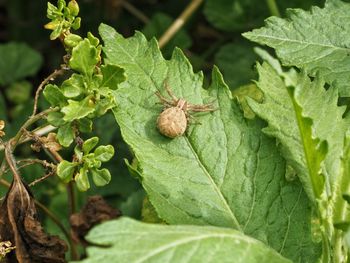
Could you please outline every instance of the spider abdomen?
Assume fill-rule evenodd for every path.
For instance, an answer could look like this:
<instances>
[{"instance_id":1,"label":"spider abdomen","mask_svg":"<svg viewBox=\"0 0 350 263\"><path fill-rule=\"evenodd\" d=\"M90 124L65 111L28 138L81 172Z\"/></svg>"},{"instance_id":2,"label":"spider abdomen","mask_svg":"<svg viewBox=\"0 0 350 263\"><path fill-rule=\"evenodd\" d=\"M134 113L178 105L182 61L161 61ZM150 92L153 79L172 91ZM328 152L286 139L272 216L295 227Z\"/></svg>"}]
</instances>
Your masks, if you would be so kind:
<instances>
[{"instance_id":1,"label":"spider abdomen","mask_svg":"<svg viewBox=\"0 0 350 263\"><path fill-rule=\"evenodd\" d=\"M159 116L157 120L157 126L161 134L162 134L168 137L173 138L183 135L186 130L187 126L187 120L186 115L184 111L178 107L172 107L165 109Z\"/></svg>"}]
</instances>

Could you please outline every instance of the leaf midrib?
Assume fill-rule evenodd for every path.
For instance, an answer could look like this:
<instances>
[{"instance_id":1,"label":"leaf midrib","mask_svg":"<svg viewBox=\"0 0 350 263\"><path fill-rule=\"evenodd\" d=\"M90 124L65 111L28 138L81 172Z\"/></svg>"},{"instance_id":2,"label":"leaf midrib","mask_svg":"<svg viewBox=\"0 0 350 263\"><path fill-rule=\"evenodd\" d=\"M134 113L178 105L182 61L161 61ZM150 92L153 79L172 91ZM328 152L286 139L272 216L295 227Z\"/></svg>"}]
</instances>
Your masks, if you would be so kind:
<instances>
[{"instance_id":1,"label":"leaf midrib","mask_svg":"<svg viewBox=\"0 0 350 263\"><path fill-rule=\"evenodd\" d=\"M243 34L243 36L250 38L259 38L259 37L263 38L267 38L269 39L282 41L286 42L297 43L302 45L315 46L331 48L336 50L340 50L348 52L350 51L350 48L344 48L333 45L321 44L323 43L308 42L292 39L287 38L277 37L269 35L262 34L258 34L251 32Z\"/></svg>"},{"instance_id":2,"label":"leaf midrib","mask_svg":"<svg viewBox=\"0 0 350 263\"><path fill-rule=\"evenodd\" d=\"M229 214L231 219L232 219L233 227L237 229L242 232L242 231L241 227L232 211L217 185L215 183L207 170L199 159L198 155L197 154L194 150L191 143L189 142L188 138L184 136L187 143L192 153L199 165L199 166L212 184L213 185L216 192L223 203ZM144 74L151 82L154 86L158 90L156 83L153 79L137 61L117 42L119 41L114 41L114 42L120 49L120 50L124 52L124 54L128 56L134 63ZM119 35L115 34L115 38L119 37L117 36Z\"/></svg>"}]
</instances>

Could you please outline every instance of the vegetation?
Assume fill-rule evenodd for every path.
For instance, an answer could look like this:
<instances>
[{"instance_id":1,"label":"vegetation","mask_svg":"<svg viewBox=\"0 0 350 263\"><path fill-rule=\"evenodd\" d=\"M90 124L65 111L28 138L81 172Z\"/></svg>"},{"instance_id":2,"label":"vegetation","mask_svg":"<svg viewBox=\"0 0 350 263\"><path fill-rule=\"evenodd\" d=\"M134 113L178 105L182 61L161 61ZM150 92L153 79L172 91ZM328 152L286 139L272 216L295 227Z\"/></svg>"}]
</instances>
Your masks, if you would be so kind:
<instances>
[{"instance_id":1,"label":"vegetation","mask_svg":"<svg viewBox=\"0 0 350 263\"><path fill-rule=\"evenodd\" d=\"M266 1L210 0L174 1L106 2L105 6L97 8L94 3L81 4L74 0L58 0L56 4L47 2L46 34L56 45L60 44L63 54L52 46L43 48L40 53L22 42L10 42L0 46L0 84L3 88L0 98L0 146L2 161L0 168L1 200L0 227L0 258L5 262L291 262L348 262L349 249L350 157L349 104L350 89L349 21L350 4L339 0L327 0L324 5L318 1ZM156 125L164 108L174 110L182 116L180 131L165 137ZM41 38L13 27L9 34L36 47ZM17 10L20 1L13 1L6 5L7 10ZM84 24L92 11L104 14ZM166 125L174 119L171 113L164 121ZM253 42L264 46L255 48Z\"/></svg>"}]
</instances>

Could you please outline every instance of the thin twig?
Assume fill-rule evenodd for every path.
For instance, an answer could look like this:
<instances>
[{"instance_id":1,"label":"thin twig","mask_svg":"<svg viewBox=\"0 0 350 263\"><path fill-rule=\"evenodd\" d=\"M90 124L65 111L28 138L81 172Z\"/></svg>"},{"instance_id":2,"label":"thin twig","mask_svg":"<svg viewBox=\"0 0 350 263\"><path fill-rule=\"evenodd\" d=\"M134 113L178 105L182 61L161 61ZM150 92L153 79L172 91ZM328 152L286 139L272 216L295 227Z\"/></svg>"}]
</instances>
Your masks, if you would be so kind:
<instances>
[{"instance_id":1,"label":"thin twig","mask_svg":"<svg viewBox=\"0 0 350 263\"><path fill-rule=\"evenodd\" d=\"M185 23L189 18L197 9L201 4L204 0L192 0L191 2L185 9L181 14L168 29L162 36L159 40L159 47L161 48L165 46L169 41Z\"/></svg>"},{"instance_id":2,"label":"thin twig","mask_svg":"<svg viewBox=\"0 0 350 263\"><path fill-rule=\"evenodd\" d=\"M60 228L62 232L65 236L70 244L73 242L68 232L57 217L44 205L40 202L36 200L34 200L35 203L37 207L39 207L54 223ZM8 188L11 186L6 180L0 179L0 184Z\"/></svg>"},{"instance_id":3,"label":"thin twig","mask_svg":"<svg viewBox=\"0 0 350 263\"><path fill-rule=\"evenodd\" d=\"M121 1L121 5L128 11L137 18L144 23L147 24L150 22L150 19L142 12L130 3L129 2L125 0L126 1Z\"/></svg>"},{"instance_id":4,"label":"thin twig","mask_svg":"<svg viewBox=\"0 0 350 263\"><path fill-rule=\"evenodd\" d=\"M63 66L61 69L57 69L47 77L43 80L37 89L35 95L34 103L33 112L31 116L32 117L36 116L38 101L40 93L44 87L48 82L53 80L58 76L63 74L65 70L65 69Z\"/></svg>"},{"instance_id":5,"label":"thin twig","mask_svg":"<svg viewBox=\"0 0 350 263\"><path fill-rule=\"evenodd\" d=\"M16 146L17 146L23 134L26 129L37 121L41 119L49 113L52 112L56 111L60 108L56 107L54 108L50 108L35 115L31 117L25 122L21 128L14 137L10 140L12 149L13 151Z\"/></svg>"},{"instance_id":6,"label":"thin twig","mask_svg":"<svg viewBox=\"0 0 350 263\"><path fill-rule=\"evenodd\" d=\"M279 17L281 16L277 5L275 0L266 0L268 7L272 16L276 16Z\"/></svg>"},{"instance_id":7,"label":"thin twig","mask_svg":"<svg viewBox=\"0 0 350 263\"><path fill-rule=\"evenodd\" d=\"M56 174L54 173L56 172L52 171L39 178L31 182L31 183L27 186L32 187L38 183L43 181L52 176Z\"/></svg>"},{"instance_id":8,"label":"thin twig","mask_svg":"<svg viewBox=\"0 0 350 263\"><path fill-rule=\"evenodd\" d=\"M68 202L69 216L72 215L75 211L76 204L75 200L73 183L71 182L67 184L67 188ZM58 153L50 148L45 147L44 150L52 159L56 164L60 163L64 160L59 153ZM71 244L70 242L72 260L78 260L79 256L76 245L74 241L73 240Z\"/></svg>"},{"instance_id":9,"label":"thin twig","mask_svg":"<svg viewBox=\"0 0 350 263\"><path fill-rule=\"evenodd\" d=\"M40 127L32 131L32 133L36 136L40 137L49 133L57 129L58 128L51 125L46 125L42 127ZM23 139L23 137L19 140L18 145L29 141L30 139L30 137L25 137L25 135ZM0 152L4 150L4 146L2 145L0 145ZM1 177L1 173L0 171L0 175Z\"/></svg>"}]
</instances>

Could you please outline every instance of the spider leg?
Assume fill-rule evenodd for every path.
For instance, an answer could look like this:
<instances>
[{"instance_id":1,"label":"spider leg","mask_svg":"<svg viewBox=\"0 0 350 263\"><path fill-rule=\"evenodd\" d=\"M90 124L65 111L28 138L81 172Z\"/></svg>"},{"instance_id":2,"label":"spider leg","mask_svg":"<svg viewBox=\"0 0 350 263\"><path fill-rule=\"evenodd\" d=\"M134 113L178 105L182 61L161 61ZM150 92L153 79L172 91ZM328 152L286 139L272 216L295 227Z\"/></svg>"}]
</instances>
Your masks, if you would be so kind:
<instances>
[{"instance_id":1,"label":"spider leg","mask_svg":"<svg viewBox=\"0 0 350 263\"><path fill-rule=\"evenodd\" d=\"M187 106L187 110L196 112L200 112L213 111L217 110L217 108L214 108L213 104L209 103L211 104L198 105L194 105L190 104Z\"/></svg>"},{"instance_id":2,"label":"spider leg","mask_svg":"<svg viewBox=\"0 0 350 263\"><path fill-rule=\"evenodd\" d=\"M193 124L201 125L202 123L196 119L196 118L189 114L186 114L187 119L188 123Z\"/></svg>"},{"instance_id":3,"label":"spider leg","mask_svg":"<svg viewBox=\"0 0 350 263\"><path fill-rule=\"evenodd\" d=\"M175 101L179 100L178 99L171 90L171 89L167 81L167 80L164 82L165 88L170 97Z\"/></svg>"},{"instance_id":4,"label":"spider leg","mask_svg":"<svg viewBox=\"0 0 350 263\"><path fill-rule=\"evenodd\" d=\"M162 96L158 90L157 92L156 90L155 95L160 99L161 103L172 106L174 106L174 102L170 100L169 100L163 96Z\"/></svg>"}]
</instances>

